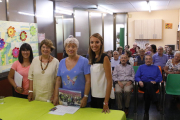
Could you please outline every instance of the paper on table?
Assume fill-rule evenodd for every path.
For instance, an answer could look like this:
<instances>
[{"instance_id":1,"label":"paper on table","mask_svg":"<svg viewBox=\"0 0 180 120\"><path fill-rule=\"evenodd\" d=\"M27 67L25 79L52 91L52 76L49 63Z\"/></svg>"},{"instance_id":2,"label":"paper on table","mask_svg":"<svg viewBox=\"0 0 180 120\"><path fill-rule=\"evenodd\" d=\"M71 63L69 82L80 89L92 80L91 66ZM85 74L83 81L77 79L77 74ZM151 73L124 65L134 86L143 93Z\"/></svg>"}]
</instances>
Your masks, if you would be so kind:
<instances>
[{"instance_id":1,"label":"paper on table","mask_svg":"<svg viewBox=\"0 0 180 120\"><path fill-rule=\"evenodd\" d=\"M75 107L69 106L57 105L59 106L55 106L58 108L54 111L61 113L65 113L74 114L79 108L80 107Z\"/></svg>"},{"instance_id":2,"label":"paper on table","mask_svg":"<svg viewBox=\"0 0 180 120\"><path fill-rule=\"evenodd\" d=\"M53 111L49 112L49 114L62 115L66 114L65 113L55 112L57 111Z\"/></svg>"},{"instance_id":3,"label":"paper on table","mask_svg":"<svg viewBox=\"0 0 180 120\"><path fill-rule=\"evenodd\" d=\"M15 71L15 79L14 79L16 84L18 87L22 87L22 84L23 76L19 74L19 73Z\"/></svg>"}]
</instances>

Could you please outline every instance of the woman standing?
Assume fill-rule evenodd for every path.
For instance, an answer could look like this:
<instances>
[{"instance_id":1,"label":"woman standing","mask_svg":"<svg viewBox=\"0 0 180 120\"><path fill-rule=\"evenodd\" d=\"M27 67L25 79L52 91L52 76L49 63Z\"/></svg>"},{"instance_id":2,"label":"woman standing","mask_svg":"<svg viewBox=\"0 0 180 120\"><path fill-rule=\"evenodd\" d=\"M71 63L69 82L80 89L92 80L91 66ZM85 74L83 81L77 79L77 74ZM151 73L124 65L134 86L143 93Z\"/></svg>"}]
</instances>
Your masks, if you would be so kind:
<instances>
[{"instance_id":1,"label":"woman standing","mask_svg":"<svg viewBox=\"0 0 180 120\"><path fill-rule=\"evenodd\" d=\"M14 88L15 89L14 93L14 97L27 98L28 94L29 86L28 74L31 62L32 62L33 58L33 54L31 46L27 43L25 43L21 45L19 54L18 59L18 61L15 61L12 66L8 76L8 79L11 84ZM15 80L14 82L15 71L22 75L23 76L22 87L16 85Z\"/></svg>"},{"instance_id":2,"label":"woman standing","mask_svg":"<svg viewBox=\"0 0 180 120\"><path fill-rule=\"evenodd\" d=\"M54 97L53 104L56 105L59 103L58 97L59 95L59 87L61 87L68 90L72 90L81 91L81 102L80 107L90 106L90 104L91 98L89 93L90 89L90 66L88 63L88 59L81 56L77 54L77 52L79 45L79 41L75 38L69 38L65 40L64 45L66 52L68 55L68 57L61 60L60 62L56 80L56 84L54 92Z\"/></svg>"},{"instance_id":3,"label":"woman standing","mask_svg":"<svg viewBox=\"0 0 180 120\"><path fill-rule=\"evenodd\" d=\"M104 51L103 39L101 35L98 33L94 33L90 38L89 57L89 62L91 65L91 69L90 67L91 73L91 87L92 95L91 106L94 108L103 108L103 112L108 112L109 114L109 106L111 106L111 102L109 102L109 100L112 88L112 82L111 67L109 59L107 55L103 53Z\"/></svg>"},{"instance_id":4,"label":"woman standing","mask_svg":"<svg viewBox=\"0 0 180 120\"><path fill-rule=\"evenodd\" d=\"M49 102L51 98L52 96L53 98L53 93L55 85L55 81L57 73L59 62L57 59L50 55L50 54L54 48L55 49L51 40L46 39L42 41L40 45L40 50L42 54L42 55L35 58L33 60L29 70L28 79L30 80L29 91L28 100L30 101L34 100L45 101Z\"/></svg>"}]
</instances>

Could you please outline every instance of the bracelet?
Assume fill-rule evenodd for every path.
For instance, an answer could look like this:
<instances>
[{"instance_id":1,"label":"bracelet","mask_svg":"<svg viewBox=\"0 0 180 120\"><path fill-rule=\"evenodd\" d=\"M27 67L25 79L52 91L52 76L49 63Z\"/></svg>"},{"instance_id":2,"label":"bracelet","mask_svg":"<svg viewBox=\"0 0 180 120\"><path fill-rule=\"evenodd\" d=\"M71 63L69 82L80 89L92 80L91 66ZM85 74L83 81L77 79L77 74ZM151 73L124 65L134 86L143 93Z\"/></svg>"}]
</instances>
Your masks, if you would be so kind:
<instances>
[{"instance_id":1,"label":"bracelet","mask_svg":"<svg viewBox=\"0 0 180 120\"><path fill-rule=\"evenodd\" d=\"M84 97L88 97L88 95L84 95Z\"/></svg>"},{"instance_id":2,"label":"bracelet","mask_svg":"<svg viewBox=\"0 0 180 120\"><path fill-rule=\"evenodd\" d=\"M29 90L28 93L33 93L33 91L31 90Z\"/></svg>"},{"instance_id":3,"label":"bracelet","mask_svg":"<svg viewBox=\"0 0 180 120\"><path fill-rule=\"evenodd\" d=\"M108 102L103 102L103 105L108 105Z\"/></svg>"}]
</instances>

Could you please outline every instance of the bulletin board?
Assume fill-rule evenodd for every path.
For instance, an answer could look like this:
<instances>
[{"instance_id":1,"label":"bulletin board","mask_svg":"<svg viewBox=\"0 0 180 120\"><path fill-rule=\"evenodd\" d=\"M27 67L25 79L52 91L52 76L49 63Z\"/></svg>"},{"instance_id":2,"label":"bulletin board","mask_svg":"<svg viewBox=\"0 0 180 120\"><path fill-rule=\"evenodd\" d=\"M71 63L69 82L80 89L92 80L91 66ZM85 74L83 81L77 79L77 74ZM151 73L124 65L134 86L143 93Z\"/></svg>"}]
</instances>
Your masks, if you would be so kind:
<instances>
[{"instance_id":1,"label":"bulletin board","mask_svg":"<svg viewBox=\"0 0 180 120\"><path fill-rule=\"evenodd\" d=\"M37 24L35 23L16 22L8 21L0 21L0 73L3 73L9 71L13 63L18 60L19 51L22 44L24 43L28 43L31 45L33 52L34 57L38 56L38 36L37 32L38 32L37 28Z\"/></svg>"}]
</instances>

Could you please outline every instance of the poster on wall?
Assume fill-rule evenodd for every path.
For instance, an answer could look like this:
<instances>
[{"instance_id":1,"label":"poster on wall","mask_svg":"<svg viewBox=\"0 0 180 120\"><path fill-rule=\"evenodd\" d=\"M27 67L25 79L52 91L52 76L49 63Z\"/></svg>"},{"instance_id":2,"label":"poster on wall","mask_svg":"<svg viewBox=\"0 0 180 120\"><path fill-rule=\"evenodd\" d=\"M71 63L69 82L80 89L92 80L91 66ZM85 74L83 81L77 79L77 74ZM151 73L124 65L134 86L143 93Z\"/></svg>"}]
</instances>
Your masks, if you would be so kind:
<instances>
[{"instance_id":1,"label":"poster on wall","mask_svg":"<svg viewBox=\"0 0 180 120\"><path fill-rule=\"evenodd\" d=\"M172 23L165 23L165 29L172 29Z\"/></svg>"},{"instance_id":2,"label":"poster on wall","mask_svg":"<svg viewBox=\"0 0 180 120\"><path fill-rule=\"evenodd\" d=\"M40 44L45 38L45 33L38 33L38 40Z\"/></svg>"},{"instance_id":3,"label":"poster on wall","mask_svg":"<svg viewBox=\"0 0 180 120\"><path fill-rule=\"evenodd\" d=\"M31 45L33 52L34 57L38 56L38 43L37 24L35 23L16 22L8 21L0 21L0 73L6 72L9 71L13 63L18 60L19 49L23 43L28 43Z\"/></svg>"}]
</instances>

